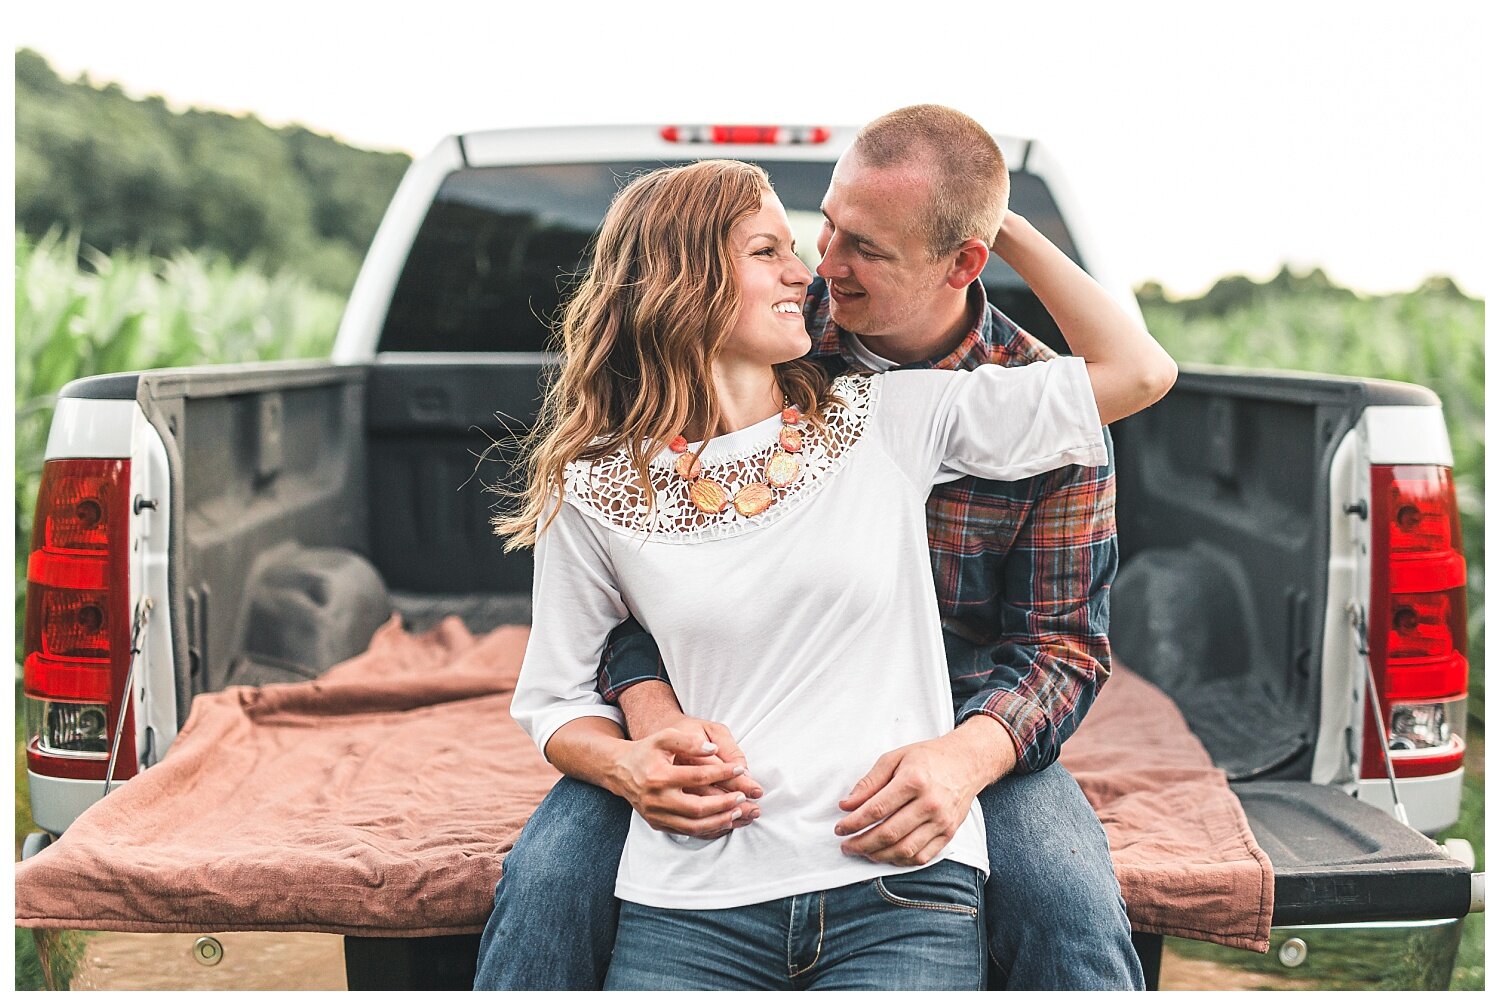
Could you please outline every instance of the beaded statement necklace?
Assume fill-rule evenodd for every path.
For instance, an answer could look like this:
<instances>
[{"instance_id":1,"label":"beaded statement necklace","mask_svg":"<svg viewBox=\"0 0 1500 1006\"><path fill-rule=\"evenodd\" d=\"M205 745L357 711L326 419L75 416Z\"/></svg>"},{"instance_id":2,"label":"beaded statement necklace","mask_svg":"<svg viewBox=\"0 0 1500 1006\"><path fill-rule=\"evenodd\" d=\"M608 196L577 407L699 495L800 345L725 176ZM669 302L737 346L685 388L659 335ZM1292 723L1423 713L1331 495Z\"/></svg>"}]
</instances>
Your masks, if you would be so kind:
<instances>
[{"instance_id":1,"label":"beaded statement necklace","mask_svg":"<svg viewBox=\"0 0 1500 1006\"><path fill-rule=\"evenodd\" d=\"M777 500L773 490L790 486L801 474L802 467L796 456L803 448L802 416L798 408L788 405L781 413L782 426L778 435L778 448L767 462L764 472L764 481L748 483L740 488L731 499L727 486L704 476L698 454L687 453L688 442L684 436L678 434L669 444L669 449L679 456L674 465L675 472L688 483L689 498L697 509L707 514L719 514L731 505L743 516L754 516L767 510Z\"/></svg>"}]
</instances>

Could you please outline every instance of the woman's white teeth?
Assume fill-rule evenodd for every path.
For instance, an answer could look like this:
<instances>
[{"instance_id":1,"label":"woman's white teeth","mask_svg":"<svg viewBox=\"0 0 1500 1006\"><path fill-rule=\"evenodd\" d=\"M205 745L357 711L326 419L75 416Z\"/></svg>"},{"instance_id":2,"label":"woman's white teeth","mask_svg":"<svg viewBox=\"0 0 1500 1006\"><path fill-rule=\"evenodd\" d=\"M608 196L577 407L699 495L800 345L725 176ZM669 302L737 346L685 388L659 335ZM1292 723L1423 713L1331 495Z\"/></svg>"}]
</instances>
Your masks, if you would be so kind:
<instances>
[{"instance_id":1,"label":"woman's white teeth","mask_svg":"<svg viewBox=\"0 0 1500 1006\"><path fill-rule=\"evenodd\" d=\"M796 303L788 301L789 302L781 302L773 305L773 310L779 313L795 314L800 313L800 309Z\"/></svg>"}]
</instances>

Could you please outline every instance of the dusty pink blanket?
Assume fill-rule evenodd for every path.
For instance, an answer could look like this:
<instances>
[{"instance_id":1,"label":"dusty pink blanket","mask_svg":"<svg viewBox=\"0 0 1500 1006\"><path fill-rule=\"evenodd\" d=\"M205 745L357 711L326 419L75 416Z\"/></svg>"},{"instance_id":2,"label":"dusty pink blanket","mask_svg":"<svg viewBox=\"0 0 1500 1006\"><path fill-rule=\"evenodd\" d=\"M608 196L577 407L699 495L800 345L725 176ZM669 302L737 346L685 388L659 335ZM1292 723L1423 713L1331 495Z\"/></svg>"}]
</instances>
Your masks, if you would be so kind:
<instances>
[{"instance_id":1,"label":"dusty pink blanket","mask_svg":"<svg viewBox=\"0 0 1500 1006\"><path fill-rule=\"evenodd\" d=\"M16 921L19 926L142 932L315 931L374 936L454 934L479 931L489 913L502 861L536 804L558 777L507 713L528 630L509 626L476 638L454 617L418 637L406 633L394 619L377 631L368 650L311 683L232 689L199 698L167 757L83 813L60 840L16 869ZM1132 920L1139 929L1265 950L1272 902L1270 865L1253 841L1239 805L1168 699L1128 672L1117 671L1063 756L1104 821Z\"/></svg>"},{"instance_id":2,"label":"dusty pink blanket","mask_svg":"<svg viewBox=\"0 0 1500 1006\"><path fill-rule=\"evenodd\" d=\"M1065 744L1060 760L1078 782L1103 824L1132 926L1138 931L1198 939L1261 952L1268 951L1274 876L1269 859L1256 843L1239 802L1172 701L1163 692L1118 664L1079 729Z\"/></svg>"}]
</instances>

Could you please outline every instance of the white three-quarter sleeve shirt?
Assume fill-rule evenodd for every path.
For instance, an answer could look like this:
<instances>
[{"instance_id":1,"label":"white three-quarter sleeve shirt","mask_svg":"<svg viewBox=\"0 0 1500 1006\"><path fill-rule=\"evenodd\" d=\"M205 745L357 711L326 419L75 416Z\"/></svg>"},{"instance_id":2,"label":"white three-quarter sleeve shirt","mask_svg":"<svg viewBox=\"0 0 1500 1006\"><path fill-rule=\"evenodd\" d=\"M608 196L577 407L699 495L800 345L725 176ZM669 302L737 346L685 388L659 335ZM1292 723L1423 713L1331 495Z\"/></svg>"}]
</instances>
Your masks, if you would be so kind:
<instances>
[{"instance_id":1,"label":"white three-quarter sleeve shirt","mask_svg":"<svg viewBox=\"0 0 1500 1006\"><path fill-rule=\"evenodd\" d=\"M609 632L630 613L654 636L684 713L724 723L742 746L751 774L765 788L758 820L719 839L687 839L654 830L634 814L617 877L616 895L626 901L667 908L725 909L913 870L844 855L833 825L844 816L837 804L885 752L952 731L953 706L928 549L925 502L933 484L968 475L1011 481L1068 465L1103 466L1107 453L1084 361L1062 358L1023 367L984 366L972 371L907 371L837 378L826 430L806 430L802 473L761 515L703 514L693 506L666 450L650 462L657 503L649 509L624 453L568 467L563 507L536 546L532 628L511 713L542 749L559 726L584 715L623 720L595 691L596 670ZM782 423L777 416L711 441L701 457L704 475L734 491L763 477ZM982 818L977 801L941 857L988 869Z\"/></svg>"}]
</instances>

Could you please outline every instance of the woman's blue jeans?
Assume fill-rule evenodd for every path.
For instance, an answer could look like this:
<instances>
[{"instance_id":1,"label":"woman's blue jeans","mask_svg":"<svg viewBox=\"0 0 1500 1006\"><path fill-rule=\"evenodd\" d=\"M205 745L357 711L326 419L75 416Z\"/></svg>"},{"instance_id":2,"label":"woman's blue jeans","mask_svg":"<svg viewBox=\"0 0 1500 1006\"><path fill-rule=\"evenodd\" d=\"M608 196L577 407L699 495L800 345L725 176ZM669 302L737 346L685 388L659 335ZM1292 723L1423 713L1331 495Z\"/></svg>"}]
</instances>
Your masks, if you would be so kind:
<instances>
[{"instance_id":1,"label":"woman's blue jeans","mask_svg":"<svg viewBox=\"0 0 1500 1006\"><path fill-rule=\"evenodd\" d=\"M1010 776L979 793L988 837L991 870L984 897L991 988L1030 990L1145 988L1103 829L1075 781L1060 764L1036 773ZM600 989L610 964L620 906L612 892L631 811L625 800L585 783L564 777L545 798L506 858L492 914L481 940L474 987L484 989Z\"/></svg>"},{"instance_id":2,"label":"woman's blue jeans","mask_svg":"<svg viewBox=\"0 0 1500 1006\"><path fill-rule=\"evenodd\" d=\"M979 870L948 860L912 872L736 908L717 910L661 909L627 902L622 904L617 937L605 984L605 989L676 990L977 990L986 976L982 926L982 882Z\"/></svg>"}]
</instances>

